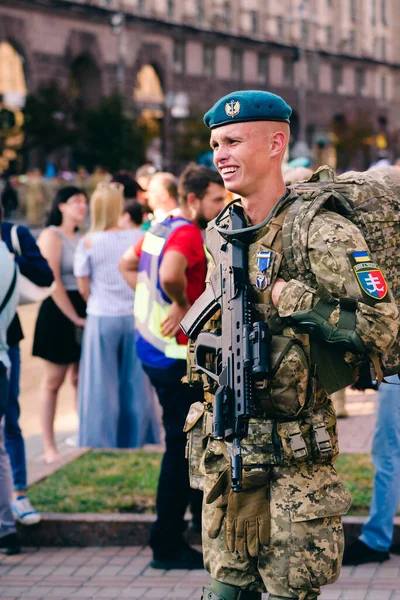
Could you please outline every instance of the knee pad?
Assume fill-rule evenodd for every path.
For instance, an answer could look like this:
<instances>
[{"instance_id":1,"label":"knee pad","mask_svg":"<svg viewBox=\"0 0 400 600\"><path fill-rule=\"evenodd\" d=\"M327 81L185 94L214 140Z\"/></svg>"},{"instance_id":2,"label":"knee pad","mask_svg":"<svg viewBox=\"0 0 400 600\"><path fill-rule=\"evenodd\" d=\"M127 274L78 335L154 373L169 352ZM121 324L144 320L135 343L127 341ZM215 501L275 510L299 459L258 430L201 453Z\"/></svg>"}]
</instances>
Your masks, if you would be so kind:
<instances>
[{"instance_id":1,"label":"knee pad","mask_svg":"<svg viewBox=\"0 0 400 600\"><path fill-rule=\"evenodd\" d=\"M254 592L214 580L212 580L208 587L203 588L201 600L261 600L261 592Z\"/></svg>"}]
</instances>

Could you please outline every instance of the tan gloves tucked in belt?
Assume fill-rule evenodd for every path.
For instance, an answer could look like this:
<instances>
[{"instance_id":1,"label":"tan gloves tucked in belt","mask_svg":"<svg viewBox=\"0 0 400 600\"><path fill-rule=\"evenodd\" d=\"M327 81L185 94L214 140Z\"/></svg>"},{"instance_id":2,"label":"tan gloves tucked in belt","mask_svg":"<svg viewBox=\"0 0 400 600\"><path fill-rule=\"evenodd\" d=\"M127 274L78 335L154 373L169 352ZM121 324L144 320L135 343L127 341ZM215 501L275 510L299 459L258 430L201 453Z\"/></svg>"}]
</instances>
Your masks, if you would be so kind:
<instances>
[{"instance_id":1,"label":"tan gloves tucked in belt","mask_svg":"<svg viewBox=\"0 0 400 600\"><path fill-rule=\"evenodd\" d=\"M244 557L250 556L254 557L258 556L260 545L268 545L270 537L270 518L269 487L270 475L269 471L256 469L248 472L243 471L243 488L241 492L232 492L231 487L230 469L228 467L220 476L206 498L206 503L210 504L218 500L213 521L208 532L210 538L215 539L220 532L225 516L224 529L224 538L226 547L232 552L237 552Z\"/></svg>"}]
</instances>

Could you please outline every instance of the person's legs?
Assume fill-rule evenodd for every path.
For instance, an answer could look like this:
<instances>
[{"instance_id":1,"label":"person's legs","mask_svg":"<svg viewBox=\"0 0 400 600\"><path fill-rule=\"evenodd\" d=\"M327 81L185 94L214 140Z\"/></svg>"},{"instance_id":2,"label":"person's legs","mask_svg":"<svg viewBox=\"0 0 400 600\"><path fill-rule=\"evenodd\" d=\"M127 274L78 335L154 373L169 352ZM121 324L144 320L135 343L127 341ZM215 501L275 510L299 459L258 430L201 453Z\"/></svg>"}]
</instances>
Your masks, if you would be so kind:
<instances>
[{"instance_id":1,"label":"person's legs","mask_svg":"<svg viewBox=\"0 0 400 600\"><path fill-rule=\"evenodd\" d=\"M54 421L58 392L65 378L69 365L59 365L45 360L43 363L42 396L41 413L41 420L44 450L44 457L46 462L53 462L59 458L54 435Z\"/></svg>"},{"instance_id":2,"label":"person's legs","mask_svg":"<svg viewBox=\"0 0 400 600\"><path fill-rule=\"evenodd\" d=\"M9 356L11 363L8 403L5 415L5 447L9 457L11 465L14 487L12 507L14 518L24 525L30 525L37 524L40 520L40 515L32 506L27 496L27 483L26 460L24 440L19 425L20 408L19 403L20 357L19 344L9 347Z\"/></svg>"},{"instance_id":3,"label":"person's legs","mask_svg":"<svg viewBox=\"0 0 400 600\"><path fill-rule=\"evenodd\" d=\"M89 315L87 319L83 339L78 388L79 410L79 445L97 448L117 448L117 430L119 414L119 386L118 351L120 343L120 333L119 328L115 329L116 321L113 317L101 317Z\"/></svg>"},{"instance_id":4,"label":"person's legs","mask_svg":"<svg viewBox=\"0 0 400 600\"><path fill-rule=\"evenodd\" d=\"M18 399L19 395L20 365L20 353L19 344L10 347L8 352L11 364L8 402L5 417L5 446L9 456L12 470L14 489L17 495L21 492L26 492L27 488L27 482L26 461L24 441L19 424L20 408Z\"/></svg>"},{"instance_id":5,"label":"person's legs","mask_svg":"<svg viewBox=\"0 0 400 600\"><path fill-rule=\"evenodd\" d=\"M150 545L153 550L155 559L167 557L184 545L183 534L186 526L184 520L185 511L189 503L190 491L188 465L185 455L186 435L183 431L185 421L190 405L197 400L203 401L202 391L181 383L181 379L185 374L186 366L184 361L178 361L173 367L166 369L155 369L143 366L156 390L163 412L163 423L165 431L166 450L163 458L157 492L157 520L151 529Z\"/></svg>"},{"instance_id":6,"label":"person's legs","mask_svg":"<svg viewBox=\"0 0 400 600\"><path fill-rule=\"evenodd\" d=\"M261 600L262 594L258 592L251 591L215 580L211 580L208 586L203 588L203 592L200 600ZM278 600L278 596L274 596L274 600Z\"/></svg>"},{"instance_id":7,"label":"person's legs","mask_svg":"<svg viewBox=\"0 0 400 600\"><path fill-rule=\"evenodd\" d=\"M11 509L12 483L12 476L10 463L8 455L5 449L4 438L4 425L5 419L2 413L0 413L0 553L11 554L15 554L20 551L18 540L16 534L16 528ZM0 398L8 398L9 389L8 384L8 379L5 368L0 361L1 372L0 370Z\"/></svg>"},{"instance_id":8,"label":"person's legs","mask_svg":"<svg viewBox=\"0 0 400 600\"><path fill-rule=\"evenodd\" d=\"M399 379L396 375L388 378L393 384L382 384L379 393L379 401L376 426L372 451L372 458L375 469L374 486L370 509L370 517L362 529L361 541L372 549L383 552L388 551L392 541L394 520L400 500L400 404L399 400L400 386L394 384L399 383Z\"/></svg>"},{"instance_id":9,"label":"person's legs","mask_svg":"<svg viewBox=\"0 0 400 600\"><path fill-rule=\"evenodd\" d=\"M192 515L192 522L191 527L192 531L196 532L201 533L202 529L202 512L203 496L203 492L197 489L191 489L190 494L190 508Z\"/></svg>"},{"instance_id":10,"label":"person's legs","mask_svg":"<svg viewBox=\"0 0 400 600\"><path fill-rule=\"evenodd\" d=\"M74 390L74 403L77 414L78 412L78 392L79 370L79 362L75 362L70 365L68 370L71 384Z\"/></svg>"},{"instance_id":11,"label":"person's legs","mask_svg":"<svg viewBox=\"0 0 400 600\"><path fill-rule=\"evenodd\" d=\"M2 539L16 533L16 528L11 509L12 485L12 476L9 458L4 445L4 417L0 421L0 549L4 547L2 544Z\"/></svg>"}]
</instances>

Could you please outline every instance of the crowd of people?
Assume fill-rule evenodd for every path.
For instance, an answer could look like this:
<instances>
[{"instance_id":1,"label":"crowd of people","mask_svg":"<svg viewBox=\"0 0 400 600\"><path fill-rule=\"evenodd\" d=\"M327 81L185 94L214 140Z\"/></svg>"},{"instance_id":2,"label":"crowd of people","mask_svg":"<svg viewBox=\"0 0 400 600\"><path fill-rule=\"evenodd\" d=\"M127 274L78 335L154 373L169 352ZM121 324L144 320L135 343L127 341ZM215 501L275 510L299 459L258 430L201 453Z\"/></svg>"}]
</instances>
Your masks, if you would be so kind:
<instances>
[{"instance_id":1,"label":"crowd of people","mask_svg":"<svg viewBox=\"0 0 400 600\"><path fill-rule=\"evenodd\" d=\"M357 277L348 257L368 256L368 244L356 226L337 212L325 210L312 219L306 251L313 255L305 280L287 275L293 266L285 262L279 206L284 214L296 194L286 186L312 173L281 169L289 137L290 107L280 98L266 92L244 91L219 101L205 116L218 171L190 163L177 180L173 173L155 172L147 166L136 174L118 173L113 177L102 176L90 193L76 179L56 191L45 225L36 242L27 228L1 220L0 267L0 551L9 554L20 552L14 521L31 526L41 519L28 497L24 443L18 421L19 343L23 335L16 311L22 276L50 293L39 306L32 355L42 358L41 411L45 463L54 463L60 459L54 436L54 420L59 390L68 375L75 390L79 427L76 444L96 448L135 448L160 441L160 413L166 440L156 499L157 518L151 529L152 567L160 569L194 569L203 567L203 554L188 545L184 538L186 509L190 507L195 531L203 529L204 564L213 577L206 591L214 599L242 597L257 600L266 588L274 599L318 597L321 586L336 579L344 551L340 518L349 509L350 498L331 463L337 455L336 417L322 381L323 367L311 375L308 360L313 331L305 336L308 326L324 321L322 336L336 327L352 354L383 353L397 337L398 311L391 293L367 303L367 282ZM209 379L214 360L207 358L202 376L194 366L192 345L187 369L188 341L179 324L204 291L211 259L204 244L204 230L226 205L227 190L239 196L251 232L258 230L250 250L249 273L258 298L253 307L265 321L277 316L294 319L272 336L282 345L276 348L269 395L263 394L270 382L256 381L266 414L252 419L244 447L243 489L237 494L230 492L229 444L213 438L210 415L215 396L228 386L221 377L219 389ZM345 552L345 565L387 560L392 547L393 521L399 500L400 454L399 411L394 402L394 387L383 383L373 453L376 470L371 516L359 540ZM201 453L202 483L196 486L185 455L186 432L204 424L199 449L189 445L189 460L195 452ZM226 323L217 313L209 324L208 335L238 336L224 328ZM374 166L397 179L399 168L380 164ZM348 298L346 285L337 284L342 275L358 299ZM236 106L235 122L226 110L232 103ZM223 286L220 272L222 295L239 292ZM308 285L313 276L319 284L317 291ZM342 391L337 408L345 410ZM335 392L343 371L339 366ZM326 256L335 258L326 269ZM281 560L281 555L291 556L291 562ZM307 422L300 415L305 405Z\"/></svg>"},{"instance_id":2,"label":"crowd of people","mask_svg":"<svg viewBox=\"0 0 400 600\"><path fill-rule=\"evenodd\" d=\"M161 442L161 411L166 447L158 487L157 506L158 518L151 533L155 565L171 568L202 567L202 555L184 543L185 513L189 504L193 515L193 529L200 530L202 494L190 491L185 455L186 435L182 430L194 393L181 380L185 373L187 339L179 329L179 320L205 288L207 264L202 233L208 222L218 214L224 205L226 194L220 174L206 167L190 164L178 179L170 172L157 172L148 164L137 171L136 178L124 171L98 181L89 199L85 187L66 185L56 191L43 228L36 241L25 226L15 227L9 220L2 223L2 244L17 262L20 273L38 286L49 290L49 295L40 303L35 329L32 353L43 360L40 409L45 463L53 463L61 459L53 432L59 390L68 376L75 392L75 403L79 418L79 429L74 444L95 448L136 448ZM5 552L16 552L19 547L15 533L14 518L25 526L39 523L40 515L29 501L23 436L19 424L19 384L20 368L18 343L24 337L16 312L8 329L9 395L4 420L5 448L11 463L14 494L8 509L11 529L4 529L0 519L0 548ZM15 253L11 232L15 228L22 252Z\"/></svg>"}]
</instances>

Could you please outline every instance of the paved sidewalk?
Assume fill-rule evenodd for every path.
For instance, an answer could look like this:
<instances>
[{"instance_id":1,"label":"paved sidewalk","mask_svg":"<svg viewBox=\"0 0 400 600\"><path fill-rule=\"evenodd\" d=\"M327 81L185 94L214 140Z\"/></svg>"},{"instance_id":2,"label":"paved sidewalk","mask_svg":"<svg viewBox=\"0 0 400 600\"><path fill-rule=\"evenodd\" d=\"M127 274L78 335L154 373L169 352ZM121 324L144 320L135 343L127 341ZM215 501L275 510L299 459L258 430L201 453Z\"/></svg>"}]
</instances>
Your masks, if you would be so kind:
<instances>
[{"instance_id":1,"label":"paved sidewalk","mask_svg":"<svg viewBox=\"0 0 400 600\"><path fill-rule=\"evenodd\" d=\"M87 598L124 600L129 599L200 599L202 586L208 582L208 576L205 571L166 571L154 570L149 567L151 556L149 548L132 547L126 548L107 547L78 549L74 548L31 550L18 556L0 558L0 598L11 600L57 600L77 598ZM325 588L320 600L400 600L400 556L393 558L382 566L370 565L359 567L347 567L342 570L342 574L338 582ZM264 595L263 600L269 597Z\"/></svg>"}]
</instances>

